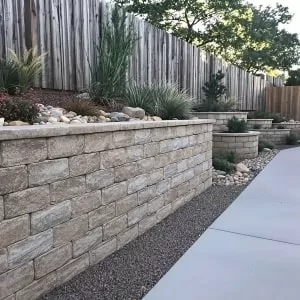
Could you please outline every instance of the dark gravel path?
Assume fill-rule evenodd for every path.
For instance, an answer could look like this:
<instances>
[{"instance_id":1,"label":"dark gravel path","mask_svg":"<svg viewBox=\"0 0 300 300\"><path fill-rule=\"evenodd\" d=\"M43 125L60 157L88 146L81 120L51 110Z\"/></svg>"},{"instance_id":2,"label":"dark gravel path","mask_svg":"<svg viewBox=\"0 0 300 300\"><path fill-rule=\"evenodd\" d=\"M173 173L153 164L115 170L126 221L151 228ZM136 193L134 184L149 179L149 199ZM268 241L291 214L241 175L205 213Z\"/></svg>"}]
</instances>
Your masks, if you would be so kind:
<instances>
[{"instance_id":1,"label":"dark gravel path","mask_svg":"<svg viewBox=\"0 0 300 300\"><path fill-rule=\"evenodd\" d=\"M109 300L113 299L124 300L137 300L142 298L158 281L200 236L206 229L237 197L245 187L226 187L214 186L164 220L149 231L109 257L105 259L97 265L90 268L73 279L68 283L56 289L41 299L46 300L97 300L101 299Z\"/></svg>"}]
</instances>

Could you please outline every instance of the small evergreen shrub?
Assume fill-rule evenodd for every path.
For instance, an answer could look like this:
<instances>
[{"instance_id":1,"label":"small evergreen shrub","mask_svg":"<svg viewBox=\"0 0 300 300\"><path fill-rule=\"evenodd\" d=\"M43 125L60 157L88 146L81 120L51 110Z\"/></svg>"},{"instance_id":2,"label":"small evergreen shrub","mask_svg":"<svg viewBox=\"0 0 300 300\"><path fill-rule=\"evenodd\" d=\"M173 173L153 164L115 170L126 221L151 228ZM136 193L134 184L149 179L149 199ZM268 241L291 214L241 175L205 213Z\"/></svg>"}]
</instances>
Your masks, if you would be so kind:
<instances>
[{"instance_id":1,"label":"small evergreen shrub","mask_svg":"<svg viewBox=\"0 0 300 300\"><path fill-rule=\"evenodd\" d=\"M254 114L249 114L248 117L248 119L273 119L272 123L280 123L286 120L285 119L285 118L279 114L272 113L266 112L262 110L258 110L253 113Z\"/></svg>"},{"instance_id":2,"label":"small evergreen shrub","mask_svg":"<svg viewBox=\"0 0 300 300\"><path fill-rule=\"evenodd\" d=\"M82 99L74 99L64 107L67 111L72 111L76 113L77 115L88 116L99 116L99 110L97 106L91 101Z\"/></svg>"},{"instance_id":3,"label":"small evergreen shrub","mask_svg":"<svg viewBox=\"0 0 300 300\"><path fill-rule=\"evenodd\" d=\"M37 118L39 110L37 106L29 101L27 100L12 100L8 98L7 98L0 101L0 117L4 117L7 122L18 120L25 122L27 122L31 124L34 123Z\"/></svg>"},{"instance_id":4,"label":"small evergreen shrub","mask_svg":"<svg viewBox=\"0 0 300 300\"><path fill-rule=\"evenodd\" d=\"M236 156L235 152L231 151L227 151L229 152L223 152L215 154L214 157L217 158L224 159L231 163L235 163L236 161Z\"/></svg>"},{"instance_id":5,"label":"small evergreen shrub","mask_svg":"<svg viewBox=\"0 0 300 300\"><path fill-rule=\"evenodd\" d=\"M257 130L261 129L262 125L260 124L253 124L253 129Z\"/></svg>"},{"instance_id":6,"label":"small evergreen shrub","mask_svg":"<svg viewBox=\"0 0 300 300\"><path fill-rule=\"evenodd\" d=\"M259 140L258 147L258 151L261 152L266 148L270 149L272 149L270 150L275 149L275 145L271 142L264 140Z\"/></svg>"},{"instance_id":7,"label":"small evergreen shrub","mask_svg":"<svg viewBox=\"0 0 300 300\"><path fill-rule=\"evenodd\" d=\"M291 133L287 136L286 137L286 144L289 145L296 145L298 142L298 138L296 134L295 133Z\"/></svg>"},{"instance_id":8,"label":"small evergreen shrub","mask_svg":"<svg viewBox=\"0 0 300 300\"><path fill-rule=\"evenodd\" d=\"M227 173L230 173L234 171L235 167L235 165L227 160L221 157L215 156L217 157L213 157L213 167L217 170L223 171Z\"/></svg>"},{"instance_id":9,"label":"small evergreen shrub","mask_svg":"<svg viewBox=\"0 0 300 300\"><path fill-rule=\"evenodd\" d=\"M228 128L228 131L231 133L244 133L248 131L247 122L244 120L240 120L234 116L230 119L229 119L227 124Z\"/></svg>"}]
</instances>

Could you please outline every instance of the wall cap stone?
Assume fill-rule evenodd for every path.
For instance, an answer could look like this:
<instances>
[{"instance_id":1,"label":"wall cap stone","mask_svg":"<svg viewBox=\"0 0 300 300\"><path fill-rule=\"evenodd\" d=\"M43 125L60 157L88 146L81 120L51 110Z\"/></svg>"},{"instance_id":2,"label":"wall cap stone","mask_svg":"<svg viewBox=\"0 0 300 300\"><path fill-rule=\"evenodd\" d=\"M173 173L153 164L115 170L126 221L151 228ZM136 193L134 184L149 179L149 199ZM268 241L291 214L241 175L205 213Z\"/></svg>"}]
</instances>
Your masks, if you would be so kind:
<instances>
[{"instance_id":1,"label":"wall cap stone","mask_svg":"<svg viewBox=\"0 0 300 300\"><path fill-rule=\"evenodd\" d=\"M270 132L274 133L275 132L279 132L286 133L292 130L290 129L275 129L269 128L271 129L259 129L257 130L261 133Z\"/></svg>"},{"instance_id":2,"label":"wall cap stone","mask_svg":"<svg viewBox=\"0 0 300 300\"><path fill-rule=\"evenodd\" d=\"M247 119L248 123L250 121L273 121L273 119Z\"/></svg>"},{"instance_id":3,"label":"wall cap stone","mask_svg":"<svg viewBox=\"0 0 300 300\"><path fill-rule=\"evenodd\" d=\"M0 140L13 140L20 139L44 137L63 136L81 134L87 134L107 132L118 131L122 131L139 129L156 128L162 127L183 126L194 125L209 124L213 124L216 120L206 119L199 119L195 120L178 120L156 121L148 121L126 122L107 123L103 123L75 124L70 124L66 126L54 125L37 125L15 126L12 127L8 126L4 126L0 128Z\"/></svg>"},{"instance_id":4,"label":"wall cap stone","mask_svg":"<svg viewBox=\"0 0 300 300\"><path fill-rule=\"evenodd\" d=\"M213 114L219 115L217 114L248 114L248 112L244 112L238 111L240 112L193 112L190 114L195 115L193 114L198 115L196 114L200 115Z\"/></svg>"},{"instance_id":5,"label":"wall cap stone","mask_svg":"<svg viewBox=\"0 0 300 300\"><path fill-rule=\"evenodd\" d=\"M230 137L234 137L251 136L256 136L260 135L260 132L256 131L248 131L250 132L242 133L237 133L225 132L219 133L220 132L215 132L214 131L213 136ZM266 129L267 132L270 129ZM261 129L260 131L262 131Z\"/></svg>"}]
</instances>

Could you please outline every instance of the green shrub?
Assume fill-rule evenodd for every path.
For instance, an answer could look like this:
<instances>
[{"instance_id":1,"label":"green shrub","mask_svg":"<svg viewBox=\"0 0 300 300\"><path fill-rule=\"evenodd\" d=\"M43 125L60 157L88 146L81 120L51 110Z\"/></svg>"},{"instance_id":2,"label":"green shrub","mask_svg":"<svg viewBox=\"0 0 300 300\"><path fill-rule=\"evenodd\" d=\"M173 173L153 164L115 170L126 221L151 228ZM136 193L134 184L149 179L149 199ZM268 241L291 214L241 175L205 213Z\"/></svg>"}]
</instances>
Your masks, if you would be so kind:
<instances>
[{"instance_id":1,"label":"green shrub","mask_svg":"<svg viewBox=\"0 0 300 300\"><path fill-rule=\"evenodd\" d=\"M72 111L76 113L77 115L88 116L99 116L99 110L97 106L91 101L82 99L73 99L71 102L64 106L64 108L68 111Z\"/></svg>"},{"instance_id":2,"label":"green shrub","mask_svg":"<svg viewBox=\"0 0 300 300\"><path fill-rule=\"evenodd\" d=\"M147 114L154 116L158 116L164 119L171 119L175 118L180 119L184 119L188 118L191 108L191 104L193 100L185 91L179 91L176 85L169 84L163 85L157 85L155 84L149 87L133 85L128 88L125 95L125 101L126 105L134 107L139 107L144 109Z\"/></svg>"},{"instance_id":3,"label":"green shrub","mask_svg":"<svg viewBox=\"0 0 300 300\"><path fill-rule=\"evenodd\" d=\"M244 133L248 131L247 122L245 120L241 120L237 119L235 116L230 119L229 119L227 124L228 128L228 131L232 133Z\"/></svg>"},{"instance_id":4,"label":"green shrub","mask_svg":"<svg viewBox=\"0 0 300 300\"><path fill-rule=\"evenodd\" d=\"M34 123L37 118L39 112L38 107L34 104L27 100L13 100L6 98L8 99L1 100L0 103L0 117L4 117L7 122L16 120L20 120L24 122L33 123Z\"/></svg>"},{"instance_id":5,"label":"green shrub","mask_svg":"<svg viewBox=\"0 0 300 300\"><path fill-rule=\"evenodd\" d=\"M19 79L18 70L16 66L12 60L10 60L0 59L0 92L6 92L11 95L17 94L16 93L17 89L19 86Z\"/></svg>"},{"instance_id":6,"label":"green shrub","mask_svg":"<svg viewBox=\"0 0 300 300\"><path fill-rule=\"evenodd\" d=\"M227 173L230 173L234 171L235 167L235 165L227 160L223 158L219 157L213 157L213 167L217 170L223 171Z\"/></svg>"},{"instance_id":7,"label":"green shrub","mask_svg":"<svg viewBox=\"0 0 300 300\"><path fill-rule=\"evenodd\" d=\"M275 128L280 129L285 129L285 126L283 125L277 125L277 127Z\"/></svg>"},{"instance_id":8,"label":"green shrub","mask_svg":"<svg viewBox=\"0 0 300 300\"><path fill-rule=\"evenodd\" d=\"M281 123L287 120L282 116L279 114L270 114L270 117L269 118L274 120L271 122L276 123Z\"/></svg>"},{"instance_id":9,"label":"green shrub","mask_svg":"<svg viewBox=\"0 0 300 300\"><path fill-rule=\"evenodd\" d=\"M257 130L261 129L262 125L260 124L253 124L253 129Z\"/></svg>"},{"instance_id":10,"label":"green shrub","mask_svg":"<svg viewBox=\"0 0 300 300\"><path fill-rule=\"evenodd\" d=\"M271 142L264 140L259 140L258 147L258 151L261 152L265 149L263 148L274 149L275 149L275 145Z\"/></svg>"},{"instance_id":11,"label":"green shrub","mask_svg":"<svg viewBox=\"0 0 300 300\"><path fill-rule=\"evenodd\" d=\"M298 142L298 138L296 134L295 133L291 133L287 136L286 137L286 144L289 145L296 145Z\"/></svg>"},{"instance_id":12,"label":"green shrub","mask_svg":"<svg viewBox=\"0 0 300 300\"><path fill-rule=\"evenodd\" d=\"M120 11L117 7L112 11L111 18L107 23L103 25L101 30L102 34L100 38L100 45L95 47L95 54L92 62L89 62L91 75L91 85L89 89L89 92L91 96L97 103L107 105L110 99L116 97L123 96L126 86L126 74L128 70L129 62L135 43L136 39L132 23L127 27L127 17L125 11Z\"/></svg>"},{"instance_id":13,"label":"green shrub","mask_svg":"<svg viewBox=\"0 0 300 300\"><path fill-rule=\"evenodd\" d=\"M256 110L252 116L251 114L247 117L250 119L273 119L273 123L280 123L286 120L285 119L285 118L279 114L272 113L266 112L262 110Z\"/></svg>"},{"instance_id":14,"label":"green shrub","mask_svg":"<svg viewBox=\"0 0 300 300\"><path fill-rule=\"evenodd\" d=\"M231 163L235 163L236 161L236 154L232 151L227 151L229 152L224 152L218 153L214 155L214 158L217 158L224 159Z\"/></svg>"}]
</instances>

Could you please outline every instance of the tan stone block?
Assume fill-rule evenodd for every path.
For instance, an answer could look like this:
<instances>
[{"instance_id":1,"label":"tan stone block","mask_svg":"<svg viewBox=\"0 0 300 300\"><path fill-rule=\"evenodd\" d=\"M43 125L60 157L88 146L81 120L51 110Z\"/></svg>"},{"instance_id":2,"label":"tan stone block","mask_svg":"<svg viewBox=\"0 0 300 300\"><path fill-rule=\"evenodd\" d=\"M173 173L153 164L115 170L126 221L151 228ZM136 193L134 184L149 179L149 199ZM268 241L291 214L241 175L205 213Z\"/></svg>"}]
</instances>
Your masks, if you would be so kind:
<instances>
[{"instance_id":1,"label":"tan stone block","mask_svg":"<svg viewBox=\"0 0 300 300\"><path fill-rule=\"evenodd\" d=\"M33 282L28 286L21 290L16 293L16 300L31 300L36 299L55 288L58 283L57 282L57 277L56 272L52 272L54 273L50 274L43 278L35 281Z\"/></svg>"},{"instance_id":2,"label":"tan stone block","mask_svg":"<svg viewBox=\"0 0 300 300\"><path fill-rule=\"evenodd\" d=\"M222 143L223 141L229 143L229 142L232 143L230 142L235 143L236 141L236 137L224 137L223 135L222 139ZM213 139L215 143L215 136Z\"/></svg>"},{"instance_id":3,"label":"tan stone block","mask_svg":"<svg viewBox=\"0 0 300 300\"><path fill-rule=\"evenodd\" d=\"M93 265L98 263L105 258L117 250L117 239L115 238L111 240L103 243L99 245L89 252L90 260L90 264Z\"/></svg>"},{"instance_id":4,"label":"tan stone block","mask_svg":"<svg viewBox=\"0 0 300 300\"><path fill-rule=\"evenodd\" d=\"M203 162L203 163L194 167L194 171L195 177L196 177L204 172L205 170L204 168L207 163L208 162ZM192 178L191 180L193 180Z\"/></svg>"},{"instance_id":5,"label":"tan stone block","mask_svg":"<svg viewBox=\"0 0 300 300\"><path fill-rule=\"evenodd\" d=\"M155 158L153 157L149 158L148 158L140 160L137 162L137 166L140 174L147 173L151 171L155 168Z\"/></svg>"},{"instance_id":6,"label":"tan stone block","mask_svg":"<svg viewBox=\"0 0 300 300\"><path fill-rule=\"evenodd\" d=\"M152 199L155 198L157 189L156 185L152 185L152 186L146 188L138 192L138 204L140 205L146 202L147 202Z\"/></svg>"},{"instance_id":7,"label":"tan stone block","mask_svg":"<svg viewBox=\"0 0 300 300\"><path fill-rule=\"evenodd\" d=\"M105 206L101 206L101 207L93 211L88 214L89 220L89 228L92 229L99 226L104 224L113 219L116 215L115 203L111 203L111 204Z\"/></svg>"},{"instance_id":8,"label":"tan stone block","mask_svg":"<svg viewBox=\"0 0 300 300\"><path fill-rule=\"evenodd\" d=\"M124 181L130 178L132 178L140 174L143 170L140 170L138 164L136 163L130 163L122 166L118 167L115 168L115 182L119 182Z\"/></svg>"},{"instance_id":9,"label":"tan stone block","mask_svg":"<svg viewBox=\"0 0 300 300\"><path fill-rule=\"evenodd\" d=\"M152 200L148 203L148 214L150 215L157 212L159 209L163 207L165 202L164 195L161 195L156 198Z\"/></svg>"},{"instance_id":10,"label":"tan stone block","mask_svg":"<svg viewBox=\"0 0 300 300\"><path fill-rule=\"evenodd\" d=\"M148 157L153 157L157 155L158 153L159 155L160 149L159 144L158 142L154 142L152 143L146 144L144 148L145 155L146 159Z\"/></svg>"},{"instance_id":11,"label":"tan stone block","mask_svg":"<svg viewBox=\"0 0 300 300\"><path fill-rule=\"evenodd\" d=\"M177 198L177 188L173 188L175 189L171 189L164 194L165 196L165 205L167 205L172 202L176 200Z\"/></svg>"},{"instance_id":12,"label":"tan stone block","mask_svg":"<svg viewBox=\"0 0 300 300\"><path fill-rule=\"evenodd\" d=\"M127 182L120 182L122 183L117 183L113 185L102 190L102 201L104 205L111 203L126 196L127 194L127 190L128 186Z\"/></svg>"},{"instance_id":13,"label":"tan stone block","mask_svg":"<svg viewBox=\"0 0 300 300\"><path fill-rule=\"evenodd\" d=\"M57 203L67 199L70 199L76 196L84 194L86 191L86 181L84 176L79 176L81 177L75 177L60 181L50 184L51 199L51 203Z\"/></svg>"},{"instance_id":14,"label":"tan stone block","mask_svg":"<svg viewBox=\"0 0 300 300\"><path fill-rule=\"evenodd\" d=\"M88 251L94 246L102 242L103 235L103 231L102 227L99 227L87 232L84 236L78 239L73 241L73 256L76 257L81 255Z\"/></svg>"},{"instance_id":15,"label":"tan stone block","mask_svg":"<svg viewBox=\"0 0 300 300\"><path fill-rule=\"evenodd\" d=\"M150 229L154 226L156 225L157 221L156 214L153 215L148 217L147 217L143 219L139 222L139 235L141 235Z\"/></svg>"},{"instance_id":16,"label":"tan stone block","mask_svg":"<svg viewBox=\"0 0 300 300\"><path fill-rule=\"evenodd\" d=\"M28 213L34 212L41 209L45 207L50 203L50 199L49 186L43 186L34 188L30 188L25 190L9 194L4 197L5 218L10 218Z\"/></svg>"},{"instance_id":17,"label":"tan stone block","mask_svg":"<svg viewBox=\"0 0 300 300\"><path fill-rule=\"evenodd\" d=\"M147 203L146 203L142 205L137 207L132 210L128 212L128 226L131 226L137 223L145 217L147 216L148 211L148 207Z\"/></svg>"},{"instance_id":18,"label":"tan stone block","mask_svg":"<svg viewBox=\"0 0 300 300\"><path fill-rule=\"evenodd\" d=\"M244 147L248 148L258 146L258 145L257 141L252 142L254 141L250 142L246 142L244 143Z\"/></svg>"},{"instance_id":19,"label":"tan stone block","mask_svg":"<svg viewBox=\"0 0 300 300\"><path fill-rule=\"evenodd\" d=\"M154 142L164 140L167 134L168 130L166 127L161 127L163 128L153 128L151 131L151 140Z\"/></svg>"},{"instance_id":20,"label":"tan stone block","mask_svg":"<svg viewBox=\"0 0 300 300\"><path fill-rule=\"evenodd\" d=\"M89 191L98 190L104 188L113 184L115 180L115 178L114 169L112 168L113 169L101 170L97 171L93 173L89 174L86 175L86 180L87 190Z\"/></svg>"},{"instance_id":21,"label":"tan stone block","mask_svg":"<svg viewBox=\"0 0 300 300\"><path fill-rule=\"evenodd\" d=\"M188 160L189 168L192 168L198 165L199 165L205 161L205 153L202 153L192 157Z\"/></svg>"},{"instance_id":22,"label":"tan stone block","mask_svg":"<svg viewBox=\"0 0 300 300\"><path fill-rule=\"evenodd\" d=\"M177 163L173 163L175 164L171 164L165 167L164 168L164 179L170 178L177 174Z\"/></svg>"},{"instance_id":23,"label":"tan stone block","mask_svg":"<svg viewBox=\"0 0 300 300\"><path fill-rule=\"evenodd\" d=\"M158 210L156 214L156 218L158 223L160 222L172 213L172 207L171 203L167 205Z\"/></svg>"},{"instance_id":24,"label":"tan stone block","mask_svg":"<svg viewBox=\"0 0 300 300\"><path fill-rule=\"evenodd\" d=\"M193 169L189 169L172 178L171 182L171 186L172 188L177 186L193 178L194 176L194 171Z\"/></svg>"},{"instance_id":25,"label":"tan stone block","mask_svg":"<svg viewBox=\"0 0 300 300\"><path fill-rule=\"evenodd\" d=\"M107 240L116 235L122 231L127 227L127 215L123 215L121 216L116 218L110 221L103 226L103 240Z\"/></svg>"},{"instance_id":26,"label":"tan stone block","mask_svg":"<svg viewBox=\"0 0 300 300\"><path fill-rule=\"evenodd\" d=\"M195 190L192 190L185 195L179 197L174 201L172 203L172 212L176 211L177 209L185 204L191 200L192 200L195 195Z\"/></svg>"},{"instance_id":27,"label":"tan stone block","mask_svg":"<svg viewBox=\"0 0 300 300\"><path fill-rule=\"evenodd\" d=\"M204 143L205 139L205 137L204 133L200 133L202 134L198 134L197 137L197 143L199 144Z\"/></svg>"},{"instance_id":28,"label":"tan stone block","mask_svg":"<svg viewBox=\"0 0 300 300\"><path fill-rule=\"evenodd\" d=\"M100 154L98 153L91 153L89 154L84 154L76 156L71 157L69 158L69 162L70 176L77 176L86 174L91 173L100 169Z\"/></svg>"},{"instance_id":29,"label":"tan stone block","mask_svg":"<svg viewBox=\"0 0 300 300\"><path fill-rule=\"evenodd\" d=\"M77 239L85 234L88 230L88 216L86 215L82 215L82 216L69 220L69 221L59 225L53 228L54 243L54 247L56 247L63 244L73 240Z\"/></svg>"},{"instance_id":30,"label":"tan stone block","mask_svg":"<svg viewBox=\"0 0 300 300\"><path fill-rule=\"evenodd\" d=\"M5 220L0 223L0 249L1 249L28 237L30 232L30 228L29 215L22 215L24 216L17 217L9 220Z\"/></svg>"},{"instance_id":31,"label":"tan stone block","mask_svg":"<svg viewBox=\"0 0 300 300\"><path fill-rule=\"evenodd\" d=\"M73 218L90 212L91 211L97 209L101 204L101 191L97 190L97 191L92 192L76 197L71 200L72 214Z\"/></svg>"},{"instance_id":32,"label":"tan stone block","mask_svg":"<svg viewBox=\"0 0 300 300\"><path fill-rule=\"evenodd\" d=\"M128 194L131 194L143 189L148 186L148 181L149 175L147 174L143 174L138 176L137 176L134 178L128 180Z\"/></svg>"},{"instance_id":33,"label":"tan stone block","mask_svg":"<svg viewBox=\"0 0 300 300\"><path fill-rule=\"evenodd\" d=\"M134 145L135 139L135 131L131 130L127 130L125 131L117 131L113 132L113 142L114 148L118 148L131 146Z\"/></svg>"},{"instance_id":34,"label":"tan stone block","mask_svg":"<svg viewBox=\"0 0 300 300\"><path fill-rule=\"evenodd\" d=\"M156 185L156 195L160 195L168 191L170 188L171 179L167 179L165 180L164 180L160 182Z\"/></svg>"},{"instance_id":35,"label":"tan stone block","mask_svg":"<svg viewBox=\"0 0 300 300\"><path fill-rule=\"evenodd\" d=\"M144 145L137 145L135 146L127 147L126 150L126 161L129 162L133 162L138 161L144 158Z\"/></svg>"},{"instance_id":36,"label":"tan stone block","mask_svg":"<svg viewBox=\"0 0 300 300\"><path fill-rule=\"evenodd\" d=\"M50 159L66 157L82 154L84 150L84 135L73 135L69 136L62 136L52 137L48 138L47 142L48 146L48 158Z\"/></svg>"},{"instance_id":37,"label":"tan stone block","mask_svg":"<svg viewBox=\"0 0 300 300\"><path fill-rule=\"evenodd\" d=\"M163 154L157 155L155 158L156 163L155 166L157 168L162 168L174 162L175 162L172 158L170 154L170 153L165 153ZM170 152L173 153L175 152Z\"/></svg>"},{"instance_id":38,"label":"tan stone block","mask_svg":"<svg viewBox=\"0 0 300 300\"><path fill-rule=\"evenodd\" d=\"M189 159L184 159L186 160L183 160L177 163L177 172L180 173L187 170L189 167Z\"/></svg>"},{"instance_id":39,"label":"tan stone block","mask_svg":"<svg viewBox=\"0 0 300 300\"><path fill-rule=\"evenodd\" d=\"M186 130L187 126L178 126L176 129L177 133L177 137L182 137L186 136L187 128Z\"/></svg>"},{"instance_id":40,"label":"tan stone block","mask_svg":"<svg viewBox=\"0 0 300 300\"><path fill-rule=\"evenodd\" d=\"M149 129L143 129L141 130L136 130L135 133L135 144L145 144L150 142L151 140L151 130Z\"/></svg>"},{"instance_id":41,"label":"tan stone block","mask_svg":"<svg viewBox=\"0 0 300 300\"><path fill-rule=\"evenodd\" d=\"M193 135L189 136L189 144L190 146L194 146L198 144L198 139L197 135Z\"/></svg>"},{"instance_id":42,"label":"tan stone block","mask_svg":"<svg viewBox=\"0 0 300 300\"><path fill-rule=\"evenodd\" d=\"M17 167L12 167L0 169L0 195L2 195L22 190L27 188L28 186L28 181L27 166L15 166Z\"/></svg>"},{"instance_id":43,"label":"tan stone block","mask_svg":"<svg viewBox=\"0 0 300 300\"><path fill-rule=\"evenodd\" d=\"M192 185L193 187L194 182L192 181L197 181L199 185L199 180L197 177L198 180L196 180L196 177L193 177L192 179L187 182L184 183L176 187L177 191L177 196L179 197L187 193L188 193L191 188Z\"/></svg>"},{"instance_id":44,"label":"tan stone block","mask_svg":"<svg viewBox=\"0 0 300 300\"><path fill-rule=\"evenodd\" d=\"M138 206L138 200L137 193L133 194L132 194L120 200L116 201L116 214L117 216L121 215Z\"/></svg>"},{"instance_id":45,"label":"tan stone block","mask_svg":"<svg viewBox=\"0 0 300 300\"><path fill-rule=\"evenodd\" d=\"M86 134L85 137L85 153L88 153L102 151L106 150L113 149L112 134L112 132L103 132L105 133Z\"/></svg>"},{"instance_id":46,"label":"tan stone block","mask_svg":"<svg viewBox=\"0 0 300 300\"><path fill-rule=\"evenodd\" d=\"M5 249L1 249L0 252L0 274L5 273L3 272L7 271L8 267L7 254L7 250Z\"/></svg>"},{"instance_id":47,"label":"tan stone block","mask_svg":"<svg viewBox=\"0 0 300 300\"><path fill-rule=\"evenodd\" d=\"M117 249L119 249L123 247L127 244L133 240L138 237L138 225L133 226L135 227L130 228L127 230L119 234L118 233L117 240Z\"/></svg>"},{"instance_id":48,"label":"tan stone block","mask_svg":"<svg viewBox=\"0 0 300 300\"><path fill-rule=\"evenodd\" d=\"M161 168L160 169L152 171L152 172L148 174L148 185L150 186L162 181L164 178L164 170L165 169Z\"/></svg>"},{"instance_id":49,"label":"tan stone block","mask_svg":"<svg viewBox=\"0 0 300 300\"><path fill-rule=\"evenodd\" d=\"M65 264L72 258L72 245L73 244L69 243L59 247L51 249L50 251L34 259L35 278L40 278L63 266Z\"/></svg>"},{"instance_id":50,"label":"tan stone block","mask_svg":"<svg viewBox=\"0 0 300 300\"><path fill-rule=\"evenodd\" d=\"M101 152L100 155L101 167L106 169L122 165L126 163L127 159L126 152L124 148L119 148L121 149L117 149L108 151Z\"/></svg>"},{"instance_id":51,"label":"tan stone block","mask_svg":"<svg viewBox=\"0 0 300 300\"><path fill-rule=\"evenodd\" d=\"M12 140L2 141L0 145L0 167L17 166L15 165L26 164L42 161L47 158L47 148L46 139L34 138L36 139L28 139Z\"/></svg>"},{"instance_id":52,"label":"tan stone block","mask_svg":"<svg viewBox=\"0 0 300 300\"><path fill-rule=\"evenodd\" d=\"M38 163L31 164L28 166L29 182L29 186L35 186L50 183L67 178L69 176L68 159L66 158L62 158L64 159L50 160Z\"/></svg>"},{"instance_id":53,"label":"tan stone block","mask_svg":"<svg viewBox=\"0 0 300 300\"><path fill-rule=\"evenodd\" d=\"M31 215L31 234L35 234L44 231L69 220L71 217L72 210L71 209L71 202L68 200L63 202L56 205L51 206L46 209L36 212Z\"/></svg>"},{"instance_id":54,"label":"tan stone block","mask_svg":"<svg viewBox=\"0 0 300 300\"><path fill-rule=\"evenodd\" d=\"M4 197L0 196L0 223L4 218L4 207L3 198Z\"/></svg>"},{"instance_id":55,"label":"tan stone block","mask_svg":"<svg viewBox=\"0 0 300 300\"><path fill-rule=\"evenodd\" d=\"M33 281L34 277L34 271L33 264L34 263L30 262L28 264L24 265L19 268L9 271L1 275L0 276L0 299L2 299L6 297L11 295L16 292L30 284Z\"/></svg>"},{"instance_id":56,"label":"tan stone block","mask_svg":"<svg viewBox=\"0 0 300 300\"><path fill-rule=\"evenodd\" d=\"M57 278L58 282L60 285L68 281L85 270L89 267L89 256L87 253L77 258L72 260L59 269L57 271Z\"/></svg>"},{"instance_id":57,"label":"tan stone block","mask_svg":"<svg viewBox=\"0 0 300 300\"><path fill-rule=\"evenodd\" d=\"M18 242L12 245L7 247L8 253L8 263L9 269L11 269L21 265L48 251L48 250L52 248L53 244L53 233L51 229L49 230L33 236L30 236L24 240Z\"/></svg>"}]
</instances>

